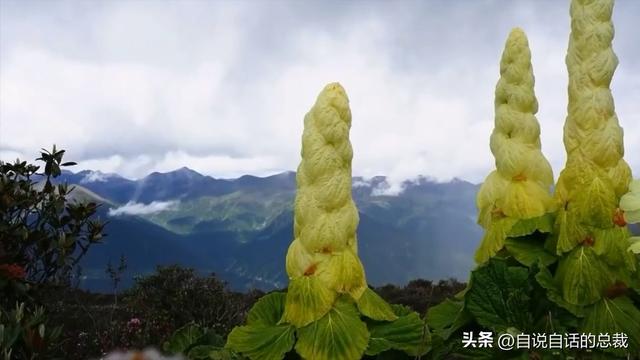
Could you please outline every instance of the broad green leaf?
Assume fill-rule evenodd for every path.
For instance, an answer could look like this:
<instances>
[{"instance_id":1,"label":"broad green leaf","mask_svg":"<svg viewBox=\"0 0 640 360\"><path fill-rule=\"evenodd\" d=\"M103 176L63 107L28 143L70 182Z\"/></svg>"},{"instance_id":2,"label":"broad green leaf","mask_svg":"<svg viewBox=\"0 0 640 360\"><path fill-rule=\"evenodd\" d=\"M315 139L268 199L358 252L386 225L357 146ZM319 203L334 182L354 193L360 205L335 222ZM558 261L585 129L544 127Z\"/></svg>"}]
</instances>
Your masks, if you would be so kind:
<instances>
[{"instance_id":1,"label":"broad green leaf","mask_svg":"<svg viewBox=\"0 0 640 360\"><path fill-rule=\"evenodd\" d=\"M336 293L330 289L316 276L303 276L290 281L286 298L284 317L285 321L292 324L297 327L303 327L319 319L330 310L336 298Z\"/></svg>"},{"instance_id":2,"label":"broad green leaf","mask_svg":"<svg viewBox=\"0 0 640 360\"><path fill-rule=\"evenodd\" d=\"M252 360L280 360L284 358L285 354L291 350L295 342L295 328L287 324L282 325L264 326L254 326L248 325L234 328L229 335L227 341L226 348L240 353L248 357Z\"/></svg>"},{"instance_id":3,"label":"broad green leaf","mask_svg":"<svg viewBox=\"0 0 640 360\"><path fill-rule=\"evenodd\" d=\"M598 258L596 254L592 248L588 246L578 246L573 251L560 261L556 272L555 279L561 287L562 294L564 299L571 304L576 305L586 305L593 304L601 298L602 291L614 280L612 275L602 260Z\"/></svg>"},{"instance_id":4,"label":"broad green leaf","mask_svg":"<svg viewBox=\"0 0 640 360\"><path fill-rule=\"evenodd\" d=\"M281 320L285 305L286 293L280 292L273 292L262 297L256 302L247 315L247 325L260 326L272 326L277 324Z\"/></svg>"},{"instance_id":5,"label":"broad green leaf","mask_svg":"<svg viewBox=\"0 0 640 360\"><path fill-rule=\"evenodd\" d=\"M571 304L564 300L562 296L561 291L553 280L553 276L549 270L545 267L541 267L539 273L535 277L538 283L542 287L547 290L547 298L551 301L570 312L574 315L578 317L584 317L584 308L581 306Z\"/></svg>"},{"instance_id":6,"label":"broad green leaf","mask_svg":"<svg viewBox=\"0 0 640 360\"><path fill-rule=\"evenodd\" d=\"M390 305L395 315L399 317L408 315L416 311L414 311L414 310L409 307L405 305L397 304L392 304Z\"/></svg>"},{"instance_id":7,"label":"broad green leaf","mask_svg":"<svg viewBox=\"0 0 640 360\"><path fill-rule=\"evenodd\" d=\"M356 303L359 311L365 316L375 320L388 321L392 321L398 318L394 313L390 305L376 293L368 287Z\"/></svg>"},{"instance_id":8,"label":"broad green leaf","mask_svg":"<svg viewBox=\"0 0 640 360\"><path fill-rule=\"evenodd\" d=\"M306 359L323 360L356 360L362 357L369 341L369 333L365 323L360 319L359 314L354 304L345 298L340 298L335 304L331 310L320 319L305 327L297 329L298 340L295 349L300 356Z\"/></svg>"},{"instance_id":9,"label":"broad green leaf","mask_svg":"<svg viewBox=\"0 0 640 360\"><path fill-rule=\"evenodd\" d=\"M627 250L636 254L640 254L640 237L632 237L628 239L631 243L631 244Z\"/></svg>"},{"instance_id":10,"label":"broad green leaf","mask_svg":"<svg viewBox=\"0 0 640 360\"><path fill-rule=\"evenodd\" d=\"M196 344L197 345L211 345L221 347L223 347L225 342L224 339L213 330L209 329L211 330L206 331L201 337L197 339Z\"/></svg>"},{"instance_id":11,"label":"broad green leaf","mask_svg":"<svg viewBox=\"0 0 640 360\"><path fill-rule=\"evenodd\" d=\"M604 260L611 266L615 268L623 268L626 272L630 273L635 271L637 261L634 255L626 251L628 246L628 240L630 233L626 227L619 227L617 226L609 229L596 229L594 232L594 244L593 248L594 252Z\"/></svg>"},{"instance_id":12,"label":"broad green leaf","mask_svg":"<svg viewBox=\"0 0 640 360\"><path fill-rule=\"evenodd\" d=\"M531 290L528 282L529 272L527 268L518 266L509 267L504 260L496 259L491 259L488 263L474 270L471 275L471 286L464 297L468 310L480 324L495 331L503 331L507 328L514 327L524 331L532 322L530 311L530 299L529 294Z\"/></svg>"},{"instance_id":13,"label":"broad green leaf","mask_svg":"<svg viewBox=\"0 0 640 360\"><path fill-rule=\"evenodd\" d=\"M475 254L475 259L476 263L481 264L485 263L487 261L503 248L507 234L516 221L515 219L509 218L502 218L491 223L486 230L480 245Z\"/></svg>"},{"instance_id":14,"label":"broad green leaf","mask_svg":"<svg viewBox=\"0 0 640 360\"><path fill-rule=\"evenodd\" d=\"M373 321L369 323L370 338L368 347L366 351L366 355L375 355L390 350L399 350L413 356L418 356L423 354L426 350L426 332L425 323L416 312L408 308L400 306L393 306L396 312L397 320L390 322Z\"/></svg>"},{"instance_id":15,"label":"broad green leaf","mask_svg":"<svg viewBox=\"0 0 640 360\"><path fill-rule=\"evenodd\" d=\"M556 255L561 255L574 249L586 236L585 229L578 223L576 211L566 210L562 207L558 212L556 219L555 229L556 229L553 236L557 239L556 250Z\"/></svg>"},{"instance_id":16,"label":"broad green leaf","mask_svg":"<svg viewBox=\"0 0 640 360\"><path fill-rule=\"evenodd\" d=\"M213 350L213 351L209 353L209 360L245 360L246 358L235 353L227 349L219 349L217 350Z\"/></svg>"},{"instance_id":17,"label":"broad green leaf","mask_svg":"<svg viewBox=\"0 0 640 360\"><path fill-rule=\"evenodd\" d=\"M464 309L464 300L454 300L446 299L445 301L428 309L426 317L426 321L430 328L439 336L443 339L446 340L455 332L473 319L468 312Z\"/></svg>"},{"instance_id":18,"label":"broad green leaf","mask_svg":"<svg viewBox=\"0 0 640 360\"><path fill-rule=\"evenodd\" d=\"M210 360L213 354L222 350L222 348L218 346L210 345L199 345L194 347L189 351L187 355L190 360Z\"/></svg>"},{"instance_id":19,"label":"broad green leaf","mask_svg":"<svg viewBox=\"0 0 640 360\"><path fill-rule=\"evenodd\" d=\"M519 219L510 229L507 234L510 237L519 237L531 234L537 231L544 233L549 233L553 230L554 220L554 216L550 213L545 214L545 215L538 217L526 219Z\"/></svg>"},{"instance_id":20,"label":"broad green leaf","mask_svg":"<svg viewBox=\"0 0 640 360\"><path fill-rule=\"evenodd\" d=\"M544 244L541 240L534 237L522 237L520 238L507 238L505 242L506 249L515 259L524 265L530 267L535 264L539 263L544 266L552 264L556 261L556 257L545 250Z\"/></svg>"},{"instance_id":21,"label":"broad green leaf","mask_svg":"<svg viewBox=\"0 0 640 360\"><path fill-rule=\"evenodd\" d=\"M295 341L295 328L289 324L280 324L278 323L282 316L286 294L278 292L274 292L263 297L253 306L248 315L247 325L234 328L229 335L227 341L226 348L243 354L253 360L263 359L268 360L279 360L283 358L285 354L291 350Z\"/></svg>"},{"instance_id":22,"label":"broad green leaf","mask_svg":"<svg viewBox=\"0 0 640 360\"><path fill-rule=\"evenodd\" d=\"M577 191L575 199L575 207L581 222L588 225L600 228L607 228L613 226L613 212L618 206L616 197L614 187L609 178L593 172L589 174L589 180L588 184L580 189L582 191Z\"/></svg>"},{"instance_id":23,"label":"broad green leaf","mask_svg":"<svg viewBox=\"0 0 640 360\"><path fill-rule=\"evenodd\" d=\"M199 338L205 334L204 330L197 325L193 324L187 324L177 330L171 337L168 341L164 342L163 346L163 350L175 354L182 354L184 353L197 342Z\"/></svg>"},{"instance_id":24,"label":"broad green leaf","mask_svg":"<svg viewBox=\"0 0 640 360\"><path fill-rule=\"evenodd\" d=\"M604 298L592 306L588 311L585 317L581 331L585 333L591 333L595 334L604 333L612 334L622 332L628 336L630 346L636 352L640 351L640 311L628 297L619 297L614 299Z\"/></svg>"}]
</instances>

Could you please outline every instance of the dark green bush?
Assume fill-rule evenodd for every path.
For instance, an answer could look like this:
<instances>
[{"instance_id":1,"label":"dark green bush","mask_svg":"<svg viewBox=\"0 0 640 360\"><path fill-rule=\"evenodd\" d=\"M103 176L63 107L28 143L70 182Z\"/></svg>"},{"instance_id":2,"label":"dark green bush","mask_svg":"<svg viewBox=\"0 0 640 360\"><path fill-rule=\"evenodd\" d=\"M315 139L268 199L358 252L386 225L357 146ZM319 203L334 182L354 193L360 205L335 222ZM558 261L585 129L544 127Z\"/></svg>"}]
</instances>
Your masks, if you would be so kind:
<instances>
[{"instance_id":1,"label":"dark green bush","mask_svg":"<svg viewBox=\"0 0 640 360\"><path fill-rule=\"evenodd\" d=\"M48 320L48 314L41 305L51 300L42 295L42 289L53 284L68 284L73 270L92 245L100 241L105 224L95 218L97 204L72 201L70 195L74 189L66 184L54 185L52 180L61 175L61 168L76 164L72 162L63 162L64 150L57 150L54 144L52 151L43 150L37 160L45 163L42 173L39 166L18 160L13 163L0 162L0 294L0 357L16 359L36 359L55 358L54 349L58 348L61 331L59 324Z\"/></svg>"},{"instance_id":2,"label":"dark green bush","mask_svg":"<svg viewBox=\"0 0 640 360\"><path fill-rule=\"evenodd\" d=\"M165 339L176 329L188 323L193 322L221 334L227 334L234 326L241 323L253 300L245 295L229 291L226 284L213 275L207 277L199 276L193 269L176 266L158 267L157 272L151 275L138 278L133 288L126 292L123 298L131 312L139 318L145 320L144 329L153 337L159 339Z\"/></svg>"}]
</instances>

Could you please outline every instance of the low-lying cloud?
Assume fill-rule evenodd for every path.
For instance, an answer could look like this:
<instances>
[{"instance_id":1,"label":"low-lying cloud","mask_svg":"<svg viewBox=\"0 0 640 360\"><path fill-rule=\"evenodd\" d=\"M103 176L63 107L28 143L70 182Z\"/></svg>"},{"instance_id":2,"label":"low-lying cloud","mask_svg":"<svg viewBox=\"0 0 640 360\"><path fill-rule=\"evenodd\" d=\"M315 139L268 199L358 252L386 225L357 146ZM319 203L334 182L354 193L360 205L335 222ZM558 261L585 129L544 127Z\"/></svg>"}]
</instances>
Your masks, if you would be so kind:
<instances>
[{"instance_id":1,"label":"low-lying cloud","mask_svg":"<svg viewBox=\"0 0 640 360\"><path fill-rule=\"evenodd\" d=\"M123 206L113 209L109 209L108 216L135 215L147 215L173 209L177 206L178 202L176 201L154 201L148 204L141 203L130 201Z\"/></svg>"}]
</instances>

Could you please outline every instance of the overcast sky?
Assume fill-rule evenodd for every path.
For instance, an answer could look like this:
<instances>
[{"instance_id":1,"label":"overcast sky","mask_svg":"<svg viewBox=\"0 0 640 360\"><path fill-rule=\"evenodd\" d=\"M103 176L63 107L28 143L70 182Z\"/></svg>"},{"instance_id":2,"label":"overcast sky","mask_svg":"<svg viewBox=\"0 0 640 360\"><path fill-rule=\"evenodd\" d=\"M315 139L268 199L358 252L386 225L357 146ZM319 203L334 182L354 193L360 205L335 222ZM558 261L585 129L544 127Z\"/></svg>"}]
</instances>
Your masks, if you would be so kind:
<instances>
[{"instance_id":1,"label":"overcast sky","mask_svg":"<svg viewBox=\"0 0 640 360\"><path fill-rule=\"evenodd\" d=\"M175 1L18 1L0 0L0 159L11 160L17 157L34 160L38 149L55 143L68 150L68 159L79 162L77 169L89 168L136 178L153 171L167 171L186 166L215 177L233 177L243 174L266 175L298 167L303 118L326 82L340 81L349 93L353 117L354 176L388 175L397 180L423 175L445 181L456 177L479 183L494 167L488 138L493 126L493 91L498 78L498 65L504 43L511 28L520 25L529 36L540 111L543 150L558 175L565 161L561 130L566 116L567 75L564 63L569 31L568 1L483 1L479 0L437 1ZM613 48L621 61L612 84L618 117L625 131L626 159L640 174L640 0L617 0L614 12L616 35Z\"/></svg>"}]
</instances>

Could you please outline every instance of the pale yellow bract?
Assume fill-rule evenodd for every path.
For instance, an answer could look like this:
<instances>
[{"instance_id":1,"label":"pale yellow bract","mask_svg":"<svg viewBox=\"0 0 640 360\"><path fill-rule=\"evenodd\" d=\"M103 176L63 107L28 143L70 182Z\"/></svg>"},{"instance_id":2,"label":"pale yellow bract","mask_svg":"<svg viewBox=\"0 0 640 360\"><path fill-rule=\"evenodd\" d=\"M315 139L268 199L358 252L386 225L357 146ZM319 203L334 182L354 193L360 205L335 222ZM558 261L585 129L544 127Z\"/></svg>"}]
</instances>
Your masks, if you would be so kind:
<instances>
[{"instance_id":1,"label":"pale yellow bract","mask_svg":"<svg viewBox=\"0 0 640 360\"><path fill-rule=\"evenodd\" d=\"M284 316L286 321L299 327L306 325L320 318L329 311L338 295L348 294L357 301L367 288L363 266L357 255L356 231L359 220L358 212L351 195L351 164L353 153L349 138L351 115L348 98L342 86L336 82L326 86L319 95L314 106L305 116L302 140L302 159L297 172L297 189L295 201L294 230L294 239L288 250L286 258L286 270L290 280Z\"/></svg>"},{"instance_id":2,"label":"pale yellow bract","mask_svg":"<svg viewBox=\"0 0 640 360\"><path fill-rule=\"evenodd\" d=\"M557 253L561 254L572 250L587 238L593 237L595 229L615 229L614 216L621 196L627 192L632 172L624 160L623 133L616 115L610 85L618 60L612 48L614 30L612 20L613 0L572 0L571 5L571 32L566 60L569 75L568 96L568 114L564 128L564 143L567 154L566 166L559 177L555 192L555 196L560 206L558 228L572 229L558 240Z\"/></svg>"},{"instance_id":3,"label":"pale yellow bract","mask_svg":"<svg viewBox=\"0 0 640 360\"><path fill-rule=\"evenodd\" d=\"M616 115L610 85L618 60L612 48L614 33L612 18L614 0L571 0L571 32L566 60L569 75L568 96L568 113L564 128L564 143L567 154L566 165L559 177L555 191L555 197L559 205L552 244L556 254L561 256L554 279L561 287L562 297L570 304L584 306L602 301L603 293L617 283L634 284L638 261L628 249L629 231L625 225L619 198L629 190L631 171L624 159L623 132Z\"/></svg>"},{"instance_id":4,"label":"pale yellow bract","mask_svg":"<svg viewBox=\"0 0 640 360\"><path fill-rule=\"evenodd\" d=\"M495 89L495 126L490 141L490 148L495 158L496 168L486 179L479 190L476 202L479 212L478 222L487 230L484 238L476 254L476 262L483 263L503 247L509 228L518 220L539 217L553 211L554 203L550 195L550 188L554 181L551 167L541 151L540 127L535 115L538 109L538 104L534 91L534 78L531 62L531 56L526 35L520 28L512 29L506 42L500 65L500 78Z\"/></svg>"},{"instance_id":5,"label":"pale yellow bract","mask_svg":"<svg viewBox=\"0 0 640 360\"><path fill-rule=\"evenodd\" d=\"M613 0L574 0L571 4L572 28L566 62L569 74L568 92L569 96L568 113L564 129L564 142L567 154L567 164L558 181L556 195L563 204L575 198L575 193L583 190L585 183L584 179L590 176L603 177L612 185L618 198L626 192L631 178L631 170L624 160L623 131L618 122L614 107L614 101L609 87L618 62L617 58L611 46L614 34L612 19Z\"/></svg>"}]
</instances>

